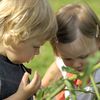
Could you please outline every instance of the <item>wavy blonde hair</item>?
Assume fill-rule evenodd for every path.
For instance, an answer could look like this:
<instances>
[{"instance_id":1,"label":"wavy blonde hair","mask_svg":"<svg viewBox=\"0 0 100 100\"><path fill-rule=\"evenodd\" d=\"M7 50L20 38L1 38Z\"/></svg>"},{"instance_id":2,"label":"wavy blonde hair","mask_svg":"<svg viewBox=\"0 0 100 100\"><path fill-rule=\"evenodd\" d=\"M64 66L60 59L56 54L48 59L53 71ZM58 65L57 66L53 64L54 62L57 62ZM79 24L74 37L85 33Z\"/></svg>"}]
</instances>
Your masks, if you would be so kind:
<instances>
[{"instance_id":1,"label":"wavy blonde hair","mask_svg":"<svg viewBox=\"0 0 100 100\"><path fill-rule=\"evenodd\" d=\"M9 44L10 46L11 42L13 43L20 43L18 42L23 41L33 37L37 38L38 37L42 38L46 40L50 39L53 35L54 36L57 30L57 26L56 19L52 10L50 6L47 1L48 0L1 0L0 3L0 42L4 41L3 42L8 45Z\"/></svg>"}]
</instances>

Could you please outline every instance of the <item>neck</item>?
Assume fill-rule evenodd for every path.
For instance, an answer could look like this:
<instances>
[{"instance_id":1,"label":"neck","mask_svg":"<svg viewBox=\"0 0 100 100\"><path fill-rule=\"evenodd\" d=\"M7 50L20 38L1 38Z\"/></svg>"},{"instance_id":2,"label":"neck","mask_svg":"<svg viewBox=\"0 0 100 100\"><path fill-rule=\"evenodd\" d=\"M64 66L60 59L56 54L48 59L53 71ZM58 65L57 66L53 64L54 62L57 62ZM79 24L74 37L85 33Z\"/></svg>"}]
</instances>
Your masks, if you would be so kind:
<instances>
[{"instance_id":1,"label":"neck","mask_svg":"<svg viewBox=\"0 0 100 100\"><path fill-rule=\"evenodd\" d=\"M0 54L6 56L6 55L4 47L0 45Z\"/></svg>"}]
</instances>

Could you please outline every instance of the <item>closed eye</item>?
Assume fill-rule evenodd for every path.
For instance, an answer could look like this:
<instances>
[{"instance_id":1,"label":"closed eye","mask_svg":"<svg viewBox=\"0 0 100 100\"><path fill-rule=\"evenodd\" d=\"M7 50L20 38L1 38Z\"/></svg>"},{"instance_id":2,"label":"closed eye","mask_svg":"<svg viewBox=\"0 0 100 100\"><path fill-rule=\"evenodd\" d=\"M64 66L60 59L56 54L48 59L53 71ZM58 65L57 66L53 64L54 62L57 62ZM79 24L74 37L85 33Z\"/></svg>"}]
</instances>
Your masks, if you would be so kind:
<instances>
[{"instance_id":1,"label":"closed eye","mask_svg":"<svg viewBox=\"0 0 100 100\"><path fill-rule=\"evenodd\" d=\"M86 56L79 56L78 58L82 59L86 59L89 55L84 55Z\"/></svg>"},{"instance_id":2,"label":"closed eye","mask_svg":"<svg viewBox=\"0 0 100 100\"><path fill-rule=\"evenodd\" d=\"M65 60L69 60L70 61L74 59L70 58L62 58Z\"/></svg>"},{"instance_id":3,"label":"closed eye","mask_svg":"<svg viewBox=\"0 0 100 100\"><path fill-rule=\"evenodd\" d=\"M36 49L40 47L33 46L33 48L37 48Z\"/></svg>"}]
</instances>

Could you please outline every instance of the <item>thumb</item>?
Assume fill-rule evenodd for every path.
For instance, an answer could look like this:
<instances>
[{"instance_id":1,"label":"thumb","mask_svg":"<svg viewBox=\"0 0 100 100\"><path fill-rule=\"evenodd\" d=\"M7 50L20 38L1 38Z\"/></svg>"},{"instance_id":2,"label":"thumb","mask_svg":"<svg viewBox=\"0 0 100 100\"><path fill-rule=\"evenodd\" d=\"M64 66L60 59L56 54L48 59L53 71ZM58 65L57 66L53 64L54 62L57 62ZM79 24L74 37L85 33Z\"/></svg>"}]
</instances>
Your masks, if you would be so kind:
<instances>
[{"instance_id":1,"label":"thumb","mask_svg":"<svg viewBox=\"0 0 100 100\"><path fill-rule=\"evenodd\" d=\"M22 82L25 87L28 83L29 74L26 72L25 72L22 78L21 84Z\"/></svg>"}]
</instances>

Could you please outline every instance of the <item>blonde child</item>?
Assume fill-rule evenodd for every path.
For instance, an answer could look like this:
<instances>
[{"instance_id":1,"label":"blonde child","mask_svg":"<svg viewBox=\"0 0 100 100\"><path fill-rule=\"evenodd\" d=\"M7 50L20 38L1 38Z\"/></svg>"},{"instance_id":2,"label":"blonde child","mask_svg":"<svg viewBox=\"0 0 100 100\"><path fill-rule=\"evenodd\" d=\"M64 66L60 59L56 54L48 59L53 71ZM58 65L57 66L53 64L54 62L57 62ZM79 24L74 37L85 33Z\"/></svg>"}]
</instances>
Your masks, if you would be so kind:
<instances>
[{"instance_id":1,"label":"blonde child","mask_svg":"<svg viewBox=\"0 0 100 100\"><path fill-rule=\"evenodd\" d=\"M46 41L51 39L55 34L57 30L57 25L55 17L47 1L48 0L1 0L0 3L0 100L33 100L33 95L39 88L41 84L41 80L39 74L36 72L31 82L29 84L29 80L28 69L21 63L28 62L36 55L39 54L39 50L40 48Z\"/></svg>"},{"instance_id":2,"label":"blonde child","mask_svg":"<svg viewBox=\"0 0 100 100\"><path fill-rule=\"evenodd\" d=\"M57 80L58 79L63 76L65 79L67 73L64 71L62 71L62 66L70 66L76 70L78 71L82 71L84 68L85 63L86 65L86 58L91 55L92 55L97 51L99 50L100 46L100 22L96 15L90 7L86 5L76 4L70 4L65 6L59 10L56 16L58 24L58 30L57 35L51 42L53 48L56 56L56 58L55 62L51 65L43 78L42 82L42 86L46 87L47 86L53 81ZM77 100L93 100L93 95L89 94L82 93L77 96ZM66 92L61 92L64 94L60 94L58 98L55 100L65 100L66 97L70 95L69 91L64 91ZM100 77L99 79L100 74L100 70L98 70L94 77L96 82L100 82Z\"/></svg>"}]
</instances>

